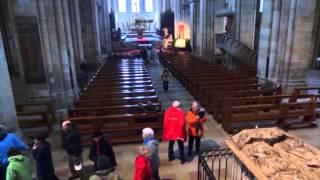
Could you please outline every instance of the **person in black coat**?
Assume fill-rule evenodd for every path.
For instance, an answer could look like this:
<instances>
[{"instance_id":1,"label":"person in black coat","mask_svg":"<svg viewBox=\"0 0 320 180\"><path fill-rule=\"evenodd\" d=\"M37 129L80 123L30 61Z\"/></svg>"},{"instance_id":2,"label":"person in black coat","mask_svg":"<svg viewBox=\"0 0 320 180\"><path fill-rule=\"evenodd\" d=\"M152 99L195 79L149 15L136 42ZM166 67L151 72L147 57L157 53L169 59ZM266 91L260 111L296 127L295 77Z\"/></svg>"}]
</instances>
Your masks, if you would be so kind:
<instances>
[{"instance_id":1,"label":"person in black coat","mask_svg":"<svg viewBox=\"0 0 320 180\"><path fill-rule=\"evenodd\" d=\"M63 137L63 142L62 146L66 151L69 157L69 168L72 175L69 179L73 179L78 177L81 175L82 163L82 146L79 134L78 133L75 126L68 120L66 120L62 123Z\"/></svg>"},{"instance_id":2,"label":"person in black coat","mask_svg":"<svg viewBox=\"0 0 320 180\"><path fill-rule=\"evenodd\" d=\"M99 131L95 131L92 136L93 140L93 142L91 146L90 147L89 155L89 159L93 161L94 163L95 170L97 170L97 160L99 156L104 155L108 156L109 160L110 158L111 166L115 167L116 165L117 167L116 159L112 147L109 142L103 139L103 134Z\"/></svg>"},{"instance_id":3,"label":"person in black coat","mask_svg":"<svg viewBox=\"0 0 320 180\"><path fill-rule=\"evenodd\" d=\"M55 175L51 152L51 144L46 141L44 135L43 137L39 136L41 137L34 137L33 154L33 156L36 162L37 176L39 180L56 180L58 179Z\"/></svg>"}]
</instances>

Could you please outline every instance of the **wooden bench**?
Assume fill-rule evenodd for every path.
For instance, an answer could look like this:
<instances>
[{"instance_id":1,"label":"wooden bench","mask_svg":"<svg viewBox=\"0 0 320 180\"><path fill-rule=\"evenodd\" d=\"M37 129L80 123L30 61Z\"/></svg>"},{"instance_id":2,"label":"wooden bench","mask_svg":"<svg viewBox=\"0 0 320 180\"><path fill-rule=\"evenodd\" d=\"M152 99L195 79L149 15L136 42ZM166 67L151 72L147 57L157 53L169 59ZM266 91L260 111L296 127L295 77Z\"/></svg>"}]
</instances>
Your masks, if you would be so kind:
<instances>
[{"instance_id":1,"label":"wooden bench","mask_svg":"<svg viewBox=\"0 0 320 180\"><path fill-rule=\"evenodd\" d=\"M103 116L113 114L138 114L146 112L141 108L143 107L144 108L152 106L152 108L159 111L160 113L161 107L161 103L153 103L149 105L145 104L140 105L138 104L127 105L109 106L90 107L76 108L69 110L69 117L89 116Z\"/></svg>"},{"instance_id":2,"label":"wooden bench","mask_svg":"<svg viewBox=\"0 0 320 180\"><path fill-rule=\"evenodd\" d=\"M228 132L233 132L238 131L244 128L253 127L257 125L262 121L275 121L275 123L268 125L272 126L276 125L282 127L286 127L286 128L294 126L294 125L314 126L315 116L315 98L313 97L310 102L306 102L300 103L299 102L275 104L262 104L239 106L233 106L225 109L225 113L224 118L225 118L222 122L222 127ZM303 117L303 119L297 122L297 117ZM233 126L237 123L242 125L242 127ZM290 121L289 118L294 118L294 121ZM253 124L249 124L245 122L253 122Z\"/></svg>"},{"instance_id":3,"label":"wooden bench","mask_svg":"<svg viewBox=\"0 0 320 180\"><path fill-rule=\"evenodd\" d=\"M82 90L81 92L82 94L94 92L114 92L124 90L130 91L147 90L153 90L154 88L153 84L149 84L151 85L130 85L132 86L127 85L115 87L93 87L86 89Z\"/></svg>"},{"instance_id":4,"label":"wooden bench","mask_svg":"<svg viewBox=\"0 0 320 180\"><path fill-rule=\"evenodd\" d=\"M56 119L55 112L53 106L53 102L51 101L42 101L40 102L16 103L16 108L19 127L28 134L37 135L49 135L52 131L52 126L55 121L56 123Z\"/></svg>"},{"instance_id":5,"label":"wooden bench","mask_svg":"<svg viewBox=\"0 0 320 180\"><path fill-rule=\"evenodd\" d=\"M97 116L90 116L69 118L67 119L74 123L75 123L80 134L82 139L83 145L88 145L92 143L91 137L92 133L97 130L103 132L105 137L109 141L114 144L120 143L137 142L141 142L142 140L141 132L144 127L150 127L154 129L156 138L161 138L163 121L162 113L158 113L148 114L143 113L141 114L129 114L119 115Z\"/></svg>"},{"instance_id":6,"label":"wooden bench","mask_svg":"<svg viewBox=\"0 0 320 180\"><path fill-rule=\"evenodd\" d=\"M128 97L145 96L152 96L156 95L156 94L155 90L147 90L129 91L126 90L122 91L109 92L97 93L99 92L93 93L89 93L83 94L79 97L82 99L90 99L107 98L115 98Z\"/></svg>"},{"instance_id":7,"label":"wooden bench","mask_svg":"<svg viewBox=\"0 0 320 180\"><path fill-rule=\"evenodd\" d=\"M20 128L29 136L42 135L49 135L52 131L52 122L50 118L50 114L48 112L44 111L38 111L40 112L33 111L35 112L17 112L18 123Z\"/></svg>"}]
</instances>

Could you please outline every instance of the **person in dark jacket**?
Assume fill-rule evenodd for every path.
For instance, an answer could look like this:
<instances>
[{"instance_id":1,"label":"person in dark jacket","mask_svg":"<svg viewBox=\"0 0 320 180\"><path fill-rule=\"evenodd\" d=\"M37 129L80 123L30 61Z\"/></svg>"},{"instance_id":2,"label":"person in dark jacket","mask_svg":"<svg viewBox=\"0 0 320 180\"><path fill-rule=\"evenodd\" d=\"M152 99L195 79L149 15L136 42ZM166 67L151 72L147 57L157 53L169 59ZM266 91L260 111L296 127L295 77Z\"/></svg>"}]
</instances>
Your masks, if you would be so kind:
<instances>
[{"instance_id":1,"label":"person in dark jacket","mask_svg":"<svg viewBox=\"0 0 320 180\"><path fill-rule=\"evenodd\" d=\"M0 124L0 180L5 180L6 178L6 170L8 163L8 157L7 155L9 151L11 148L15 148L21 151L24 151L28 149L28 146L19 138L13 133L9 133L5 132L7 131L5 126Z\"/></svg>"},{"instance_id":2,"label":"person in dark jacket","mask_svg":"<svg viewBox=\"0 0 320 180\"><path fill-rule=\"evenodd\" d=\"M74 179L80 176L82 167L82 146L79 134L78 133L75 126L73 126L71 122L69 120L65 120L62 124L63 136L63 147L66 151L69 157L69 168L72 175L69 179Z\"/></svg>"},{"instance_id":3,"label":"person in dark jacket","mask_svg":"<svg viewBox=\"0 0 320 180\"><path fill-rule=\"evenodd\" d=\"M111 164L111 166L116 167L117 165L115 156L112 147L109 142L103 139L103 134L99 131L95 131L92 136L93 142L91 146L90 147L89 155L89 159L93 161L94 162L95 170L97 170L97 161L98 157L102 155L106 155L110 160Z\"/></svg>"},{"instance_id":4,"label":"person in dark jacket","mask_svg":"<svg viewBox=\"0 0 320 180\"><path fill-rule=\"evenodd\" d=\"M44 136L37 136L39 137L34 137L33 154L33 158L35 159L36 163L37 176L39 180L55 180L59 179L55 176L55 172L52 159L51 150L51 144L46 141Z\"/></svg>"}]
</instances>

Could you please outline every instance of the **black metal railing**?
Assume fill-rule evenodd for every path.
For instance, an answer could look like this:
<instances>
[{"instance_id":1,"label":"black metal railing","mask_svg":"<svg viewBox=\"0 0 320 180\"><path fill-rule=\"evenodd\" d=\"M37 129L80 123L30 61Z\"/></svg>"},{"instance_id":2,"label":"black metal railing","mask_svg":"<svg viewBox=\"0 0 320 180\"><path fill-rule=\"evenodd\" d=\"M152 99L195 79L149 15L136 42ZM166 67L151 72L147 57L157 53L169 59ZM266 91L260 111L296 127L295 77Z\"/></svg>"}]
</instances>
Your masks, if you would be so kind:
<instances>
[{"instance_id":1,"label":"black metal railing","mask_svg":"<svg viewBox=\"0 0 320 180\"><path fill-rule=\"evenodd\" d=\"M221 49L227 56L227 58L225 58L226 62L224 62L228 65L244 65L252 67L256 67L257 65L257 60L258 56L257 52L253 50L249 47L240 41L238 40L233 39L229 34L225 33L219 33L221 34L216 34L216 43L217 47Z\"/></svg>"},{"instance_id":2,"label":"black metal railing","mask_svg":"<svg viewBox=\"0 0 320 180\"><path fill-rule=\"evenodd\" d=\"M242 162L234 155L230 149L216 149L210 152L206 152L202 153L199 157L198 164L198 180L225 180L229 179L234 180L240 180L244 179L249 180L253 180L257 179L254 176Z\"/></svg>"}]
</instances>

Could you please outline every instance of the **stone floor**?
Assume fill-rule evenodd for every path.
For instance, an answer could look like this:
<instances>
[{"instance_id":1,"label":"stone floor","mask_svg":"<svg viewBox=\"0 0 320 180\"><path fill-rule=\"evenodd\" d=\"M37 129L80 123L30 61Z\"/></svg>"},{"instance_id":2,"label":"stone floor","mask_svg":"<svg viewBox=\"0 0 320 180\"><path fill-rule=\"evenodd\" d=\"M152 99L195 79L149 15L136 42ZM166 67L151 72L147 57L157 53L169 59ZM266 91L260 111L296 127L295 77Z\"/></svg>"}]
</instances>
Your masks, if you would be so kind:
<instances>
[{"instance_id":1,"label":"stone floor","mask_svg":"<svg viewBox=\"0 0 320 180\"><path fill-rule=\"evenodd\" d=\"M148 66L149 71L152 78L159 97L165 110L174 100L180 100L184 110L188 109L194 99L174 77L172 77L169 86L169 92L164 92L162 88L162 83L160 77L161 72L163 68L158 62L151 62ZM187 163L181 165L179 160L169 162L167 158L167 151L168 143L164 142L160 142L160 159L161 157L160 175L162 179L189 180L197 179L197 158L196 156L189 158ZM120 176L126 180L132 179L134 167L134 160L137 147L141 145L141 143L137 143L135 144L115 145L114 147L118 164L116 171ZM220 146L224 146L224 141L229 135L225 133L219 124L217 124L209 115L209 120L205 126L205 137L202 139L201 150L204 151ZM67 166L67 157L64 151L60 147L60 137L58 129L50 138L50 142L52 143L54 162L57 176L61 179L64 180L70 175ZM310 128L308 129L289 130L289 133L292 133L302 138L307 142L320 149L320 133L319 128ZM88 158L88 148L85 148L83 155L84 159L84 163L89 175L92 164ZM177 145L175 145L175 149L177 149Z\"/></svg>"}]
</instances>

